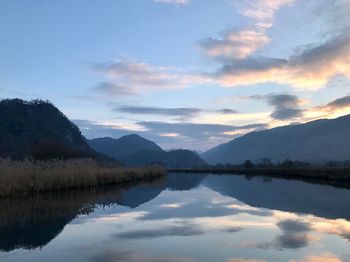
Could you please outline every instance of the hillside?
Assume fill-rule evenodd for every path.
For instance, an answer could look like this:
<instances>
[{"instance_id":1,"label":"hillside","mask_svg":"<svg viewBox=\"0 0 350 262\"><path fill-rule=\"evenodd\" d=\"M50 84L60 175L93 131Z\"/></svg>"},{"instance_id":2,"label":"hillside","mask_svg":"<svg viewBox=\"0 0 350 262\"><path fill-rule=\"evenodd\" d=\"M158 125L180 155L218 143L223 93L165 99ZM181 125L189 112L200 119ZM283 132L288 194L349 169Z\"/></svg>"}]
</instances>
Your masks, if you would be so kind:
<instances>
[{"instance_id":1,"label":"hillside","mask_svg":"<svg viewBox=\"0 0 350 262\"><path fill-rule=\"evenodd\" d=\"M65 115L49 102L40 100L28 101L17 99L0 100L0 157L10 157L16 159L22 159L28 157L40 159L59 158L91 157L101 159L108 159L100 154L90 148L77 126L72 123Z\"/></svg>"},{"instance_id":2,"label":"hillside","mask_svg":"<svg viewBox=\"0 0 350 262\"><path fill-rule=\"evenodd\" d=\"M248 160L257 161L263 158L269 158L274 162L282 161L286 159L316 163L323 163L327 161L344 161L350 159L350 114L336 119L326 119L314 121L304 124L285 126L262 131L249 133L228 143L220 145L204 153L202 156L208 163L214 164L218 163L227 164L238 164Z\"/></svg>"},{"instance_id":3,"label":"hillside","mask_svg":"<svg viewBox=\"0 0 350 262\"><path fill-rule=\"evenodd\" d=\"M141 166L153 164L160 164L166 167L171 168L184 168L203 167L207 165L205 161L195 152L187 150L174 150L170 151L142 151L129 155L121 156L118 160L127 165L132 166Z\"/></svg>"},{"instance_id":4,"label":"hillside","mask_svg":"<svg viewBox=\"0 0 350 262\"><path fill-rule=\"evenodd\" d=\"M160 164L167 167L173 168L202 167L206 165L205 161L201 159L197 153L187 150L180 150L164 151L154 142L133 134L133 135L124 136L118 139L108 138L99 138L87 141L91 147L97 151L112 157L129 166L141 166L153 164Z\"/></svg>"},{"instance_id":5,"label":"hillside","mask_svg":"<svg viewBox=\"0 0 350 262\"><path fill-rule=\"evenodd\" d=\"M112 157L116 159L120 158L122 156L131 154L136 153L140 151L162 151L162 149L155 143L140 136L135 134L124 136L118 139L108 138L110 137L91 139L93 140L88 140L89 145L97 151L103 153Z\"/></svg>"}]
</instances>

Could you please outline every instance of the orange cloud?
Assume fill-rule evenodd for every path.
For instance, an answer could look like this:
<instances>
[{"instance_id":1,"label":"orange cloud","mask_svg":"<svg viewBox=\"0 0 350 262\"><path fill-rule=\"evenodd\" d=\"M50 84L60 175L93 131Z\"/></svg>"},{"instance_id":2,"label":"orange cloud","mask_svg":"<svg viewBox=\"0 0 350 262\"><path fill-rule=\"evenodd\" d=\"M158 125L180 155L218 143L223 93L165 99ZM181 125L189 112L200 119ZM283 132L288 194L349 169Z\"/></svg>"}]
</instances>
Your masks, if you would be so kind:
<instances>
[{"instance_id":1,"label":"orange cloud","mask_svg":"<svg viewBox=\"0 0 350 262\"><path fill-rule=\"evenodd\" d=\"M227 260L227 262L267 262L264 260L248 259L230 258L232 259Z\"/></svg>"},{"instance_id":2,"label":"orange cloud","mask_svg":"<svg viewBox=\"0 0 350 262\"><path fill-rule=\"evenodd\" d=\"M140 62L127 58L121 58L116 60L99 63L95 63L92 67L93 71L102 75L106 80L96 85L94 88L97 91L111 95L115 94L120 95L135 95L141 93L145 93L150 91L168 89L177 89L186 87L195 84L203 84L212 80L199 74L187 73L168 67L164 67L154 66L148 63Z\"/></svg>"},{"instance_id":3,"label":"orange cloud","mask_svg":"<svg viewBox=\"0 0 350 262\"><path fill-rule=\"evenodd\" d=\"M322 43L306 48L302 51L293 55L288 59L266 58L252 58L237 60L232 60L226 63L212 76L223 86L229 87L241 85L249 85L267 82L274 82L282 84L288 84L297 88L318 89L325 85L331 78L340 75L350 77L350 37L346 34L341 34Z\"/></svg>"},{"instance_id":4,"label":"orange cloud","mask_svg":"<svg viewBox=\"0 0 350 262\"><path fill-rule=\"evenodd\" d=\"M247 57L269 42L270 40L263 31L251 30L244 30L240 31L229 31L222 33L222 39L208 38L200 42L200 47L207 55L211 57L225 59L229 58L242 59Z\"/></svg>"},{"instance_id":5,"label":"orange cloud","mask_svg":"<svg viewBox=\"0 0 350 262\"><path fill-rule=\"evenodd\" d=\"M211 37L200 41L200 48L209 56L218 59L243 59L248 57L254 53L259 49L270 42L270 39L267 35L267 29L272 28L275 14L281 7L294 3L294 0L256 0L245 4L244 7L239 7L240 13L245 16L251 19L253 26L248 29L236 30L228 30L222 33L220 38L213 38Z\"/></svg>"},{"instance_id":6,"label":"orange cloud","mask_svg":"<svg viewBox=\"0 0 350 262\"><path fill-rule=\"evenodd\" d=\"M248 7L246 7L242 10L242 14L255 20L256 22L257 27L267 29L273 26L273 22L276 11L278 11L281 7L293 4L296 0L254 0L256 1L251 1L248 5Z\"/></svg>"},{"instance_id":7,"label":"orange cloud","mask_svg":"<svg viewBox=\"0 0 350 262\"><path fill-rule=\"evenodd\" d=\"M300 260L290 260L290 262L342 262L344 261L340 259L334 255L329 253L325 253L327 254L317 255L311 255L304 258Z\"/></svg>"}]
</instances>

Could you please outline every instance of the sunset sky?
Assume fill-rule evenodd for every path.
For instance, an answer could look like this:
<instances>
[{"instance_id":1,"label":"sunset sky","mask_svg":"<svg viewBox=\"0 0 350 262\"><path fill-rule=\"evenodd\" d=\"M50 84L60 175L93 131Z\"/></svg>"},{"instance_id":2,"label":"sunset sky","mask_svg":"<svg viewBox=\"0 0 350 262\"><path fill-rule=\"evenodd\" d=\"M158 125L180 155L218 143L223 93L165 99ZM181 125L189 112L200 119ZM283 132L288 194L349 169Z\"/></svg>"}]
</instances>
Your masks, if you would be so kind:
<instances>
[{"instance_id":1,"label":"sunset sky","mask_svg":"<svg viewBox=\"0 0 350 262\"><path fill-rule=\"evenodd\" d=\"M183 148L203 151L248 132L284 125L310 121L321 118L332 118L350 113L350 0L88 0L35 0L31 1L15 0L0 0L0 98L46 99L52 102L80 127L84 135L89 138L110 136L116 138L134 132L156 142L165 149Z\"/></svg>"}]
</instances>

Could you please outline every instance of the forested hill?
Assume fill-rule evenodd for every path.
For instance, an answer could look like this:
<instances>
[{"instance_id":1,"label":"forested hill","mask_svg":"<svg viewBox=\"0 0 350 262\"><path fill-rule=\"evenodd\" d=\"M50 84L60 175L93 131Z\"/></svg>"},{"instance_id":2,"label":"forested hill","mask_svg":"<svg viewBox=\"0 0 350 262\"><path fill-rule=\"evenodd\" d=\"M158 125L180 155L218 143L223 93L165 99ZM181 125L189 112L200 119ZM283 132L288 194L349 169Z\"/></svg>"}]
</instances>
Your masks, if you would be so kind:
<instances>
[{"instance_id":1,"label":"forested hill","mask_svg":"<svg viewBox=\"0 0 350 262\"><path fill-rule=\"evenodd\" d=\"M40 159L59 158L90 157L100 159L106 159L106 157L91 149L82 135L78 127L74 124L61 112L53 105L49 102L40 100L26 101L19 99L8 99L0 101L0 157L11 157L15 159L22 159L28 157Z\"/></svg>"}]
</instances>

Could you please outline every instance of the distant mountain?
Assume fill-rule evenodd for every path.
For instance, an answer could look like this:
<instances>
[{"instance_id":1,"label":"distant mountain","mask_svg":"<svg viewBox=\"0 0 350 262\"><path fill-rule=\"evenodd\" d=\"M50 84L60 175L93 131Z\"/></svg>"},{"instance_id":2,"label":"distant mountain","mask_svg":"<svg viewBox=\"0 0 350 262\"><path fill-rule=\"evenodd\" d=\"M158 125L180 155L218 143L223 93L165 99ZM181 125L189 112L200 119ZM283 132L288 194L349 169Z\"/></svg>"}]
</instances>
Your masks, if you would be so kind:
<instances>
[{"instance_id":1,"label":"distant mountain","mask_svg":"<svg viewBox=\"0 0 350 262\"><path fill-rule=\"evenodd\" d=\"M152 164L160 164L166 167L173 168L184 168L203 167L207 165L205 161L195 152L187 150L174 150L170 151L142 151L129 155L121 156L118 160L127 165L132 166L142 166Z\"/></svg>"},{"instance_id":2,"label":"distant mountain","mask_svg":"<svg viewBox=\"0 0 350 262\"><path fill-rule=\"evenodd\" d=\"M202 156L208 163L237 164L244 162L246 160L257 161L263 158L269 158L275 162L282 161L286 159L316 163L323 163L329 161L341 161L350 160L350 114L336 119L327 119L319 120L303 124L285 126L262 131L249 133L228 143L220 145L202 154Z\"/></svg>"},{"instance_id":3,"label":"distant mountain","mask_svg":"<svg viewBox=\"0 0 350 262\"><path fill-rule=\"evenodd\" d=\"M118 139L108 138L110 137L91 139L93 140L88 140L89 145L97 151L103 153L116 159L120 158L121 156L128 155L142 151L162 151L162 148L155 143L140 136L135 134L124 136Z\"/></svg>"},{"instance_id":4,"label":"distant mountain","mask_svg":"<svg viewBox=\"0 0 350 262\"><path fill-rule=\"evenodd\" d=\"M22 159L26 157L33 157L38 159L59 158L89 157L106 160L110 158L92 150L82 135L78 127L71 122L68 118L53 105L49 102L40 100L26 101L19 99L0 100L0 157L11 157L15 159Z\"/></svg>"},{"instance_id":5,"label":"distant mountain","mask_svg":"<svg viewBox=\"0 0 350 262\"><path fill-rule=\"evenodd\" d=\"M199 155L195 152L187 150L179 150L165 151L154 142L133 134L116 139L110 138L101 138L93 139L88 141L91 147L97 151L112 157L129 166L143 166L153 164L160 164L172 168L201 167L206 165L205 161L201 159Z\"/></svg>"}]
</instances>

